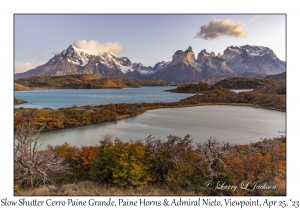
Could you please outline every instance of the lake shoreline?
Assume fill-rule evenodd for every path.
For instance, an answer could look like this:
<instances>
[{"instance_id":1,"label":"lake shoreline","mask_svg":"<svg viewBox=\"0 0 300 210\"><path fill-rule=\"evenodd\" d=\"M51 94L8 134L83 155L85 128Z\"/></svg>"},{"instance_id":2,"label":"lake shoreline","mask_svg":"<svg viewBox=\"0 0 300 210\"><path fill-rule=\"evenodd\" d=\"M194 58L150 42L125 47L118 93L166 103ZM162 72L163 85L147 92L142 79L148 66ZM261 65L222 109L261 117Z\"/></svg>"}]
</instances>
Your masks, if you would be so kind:
<instances>
[{"instance_id":1,"label":"lake shoreline","mask_svg":"<svg viewBox=\"0 0 300 210\"><path fill-rule=\"evenodd\" d=\"M51 130L55 130L105 122L117 121L137 116L149 110L168 108L177 108L214 105L245 106L257 108L266 109L277 111L286 112L286 96L277 94L267 94L251 91L235 93L227 89L217 87L202 94L195 94L189 97L173 102L142 102L116 103L112 103L101 105L88 105L54 109L52 108L44 108L40 109L34 108L15 108L15 129L17 129L20 125L25 123L36 127L42 129L42 131ZM28 113L32 116L28 119ZM157 100L155 97L151 99Z\"/></svg>"},{"instance_id":2,"label":"lake shoreline","mask_svg":"<svg viewBox=\"0 0 300 210\"><path fill-rule=\"evenodd\" d=\"M41 139L47 144L59 145L65 142L79 146L87 146L96 144L106 136L111 136L112 141L117 138L124 142L135 141L142 141L150 135L154 137L158 137L163 140L170 135L174 135L182 137L188 134L193 138L195 143L205 141L211 137L223 141L227 141L234 144L241 144L255 142L262 138L274 137L284 135L286 130L285 125L285 113L276 111L245 106L215 105L209 105L207 106L200 106L176 108L165 108L146 111L142 114L129 118L121 120L102 123L79 126L68 129L63 129L51 131L46 131L41 133Z\"/></svg>"},{"instance_id":3,"label":"lake shoreline","mask_svg":"<svg viewBox=\"0 0 300 210\"><path fill-rule=\"evenodd\" d=\"M118 119L114 120L100 122L96 122L87 124L70 127L53 129L49 130L43 130L39 132L43 132L59 130L63 130L66 129L79 127L83 126L99 124L111 122L116 122L121 120L133 118L152 110L166 109L171 108L169 109L186 108L202 106L234 106L251 107L261 109L263 109L275 111L285 112L287 111L273 109L271 108L267 108L259 106L251 105L253 104L249 104L243 103L245 104L233 103L229 104L223 103L202 103L204 104L188 105L181 106L169 107L151 108L146 110L143 112L133 116L119 116Z\"/></svg>"}]
</instances>

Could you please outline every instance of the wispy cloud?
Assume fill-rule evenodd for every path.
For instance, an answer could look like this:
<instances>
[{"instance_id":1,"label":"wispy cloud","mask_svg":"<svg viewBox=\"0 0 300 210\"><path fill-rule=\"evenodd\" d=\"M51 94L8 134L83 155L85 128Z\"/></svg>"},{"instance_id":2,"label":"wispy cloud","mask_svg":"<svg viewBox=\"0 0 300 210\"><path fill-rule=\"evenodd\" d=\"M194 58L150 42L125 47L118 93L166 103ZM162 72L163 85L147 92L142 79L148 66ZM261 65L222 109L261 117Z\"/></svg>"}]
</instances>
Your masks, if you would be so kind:
<instances>
[{"instance_id":1,"label":"wispy cloud","mask_svg":"<svg viewBox=\"0 0 300 210\"><path fill-rule=\"evenodd\" d=\"M200 31L196 34L195 38L200 38L206 40L211 40L216 39L222 37L234 37L238 38L246 36L246 32L243 28L243 24L241 22L235 23L231 22L231 19L227 19L223 20L213 19L208 23L200 27Z\"/></svg>"},{"instance_id":2,"label":"wispy cloud","mask_svg":"<svg viewBox=\"0 0 300 210\"><path fill-rule=\"evenodd\" d=\"M21 73L27 71L36 67L45 63L45 62L38 61L34 60L33 60L29 62L15 61L15 72L13 73Z\"/></svg>"},{"instance_id":3,"label":"wispy cloud","mask_svg":"<svg viewBox=\"0 0 300 210\"><path fill-rule=\"evenodd\" d=\"M260 15L254 15L254 17L248 22L252 23L253 21L257 20L262 16Z\"/></svg>"},{"instance_id":4,"label":"wispy cloud","mask_svg":"<svg viewBox=\"0 0 300 210\"><path fill-rule=\"evenodd\" d=\"M88 51L93 54L97 54L105 52L117 53L122 51L125 49L119 45L120 44L116 42L112 43L111 42L103 43L99 43L98 41L94 40L87 41L85 40L79 40L72 44L76 47L87 51Z\"/></svg>"}]
</instances>

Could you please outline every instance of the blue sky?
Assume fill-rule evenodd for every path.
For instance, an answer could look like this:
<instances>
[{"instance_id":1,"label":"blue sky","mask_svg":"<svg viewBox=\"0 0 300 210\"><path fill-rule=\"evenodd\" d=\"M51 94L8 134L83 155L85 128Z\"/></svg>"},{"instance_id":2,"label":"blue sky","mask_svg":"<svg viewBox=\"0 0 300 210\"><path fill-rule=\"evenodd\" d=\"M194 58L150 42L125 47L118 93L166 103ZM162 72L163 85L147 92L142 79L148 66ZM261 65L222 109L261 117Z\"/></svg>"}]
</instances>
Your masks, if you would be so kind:
<instances>
[{"instance_id":1,"label":"blue sky","mask_svg":"<svg viewBox=\"0 0 300 210\"><path fill-rule=\"evenodd\" d=\"M90 48L94 46L100 50L109 49L119 57L126 56L133 62L140 62L148 66L153 66L160 61L170 61L175 51L180 50L186 50L190 45L196 56L201 50L205 49L209 52L222 53L229 46L239 46L248 44L270 47L281 60L286 60L286 16L278 14L274 15L266 14L229 15L197 14L165 15L145 14L123 15L119 14L103 15L92 14L86 15L81 14L77 15L49 15L37 14L33 15L23 14L14 14L14 45L15 73L26 71L46 62L57 53L74 43L85 43ZM217 37L205 39L200 36L196 37L197 33L200 33L200 27L208 25L211 31L216 28ZM204 34L211 32L203 30Z\"/></svg>"}]
</instances>

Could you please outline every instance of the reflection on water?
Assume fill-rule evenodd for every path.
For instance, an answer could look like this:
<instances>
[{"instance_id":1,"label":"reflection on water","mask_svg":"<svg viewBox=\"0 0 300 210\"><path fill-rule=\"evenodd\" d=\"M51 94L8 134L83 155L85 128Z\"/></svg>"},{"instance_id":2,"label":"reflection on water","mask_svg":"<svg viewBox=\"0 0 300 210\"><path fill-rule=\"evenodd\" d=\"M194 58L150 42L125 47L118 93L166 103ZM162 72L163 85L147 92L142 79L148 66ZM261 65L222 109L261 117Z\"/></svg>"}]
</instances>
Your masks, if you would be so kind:
<instances>
[{"instance_id":1,"label":"reflection on water","mask_svg":"<svg viewBox=\"0 0 300 210\"><path fill-rule=\"evenodd\" d=\"M216 105L214 106L204 106L185 108L172 108L154 110L150 110L145 113L135 117L115 122L102 123L61 130L51 131L41 133L41 138L46 144L59 145L68 142L72 145L81 146L85 146L98 144L100 139L106 135L110 135L114 138L118 138L123 141L136 140L143 140L149 135L160 137L165 140L168 135L176 135L182 137L187 134L191 135L195 142L203 142L211 137L216 138L220 141L227 141L233 144L249 143L258 141L262 138L266 138L285 135L285 112L249 107L237 106L222 106Z\"/></svg>"},{"instance_id":2,"label":"reflection on water","mask_svg":"<svg viewBox=\"0 0 300 210\"><path fill-rule=\"evenodd\" d=\"M232 89L232 91L236 93L248 91L252 91L254 89Z\"/></svg>"}]
</instances>

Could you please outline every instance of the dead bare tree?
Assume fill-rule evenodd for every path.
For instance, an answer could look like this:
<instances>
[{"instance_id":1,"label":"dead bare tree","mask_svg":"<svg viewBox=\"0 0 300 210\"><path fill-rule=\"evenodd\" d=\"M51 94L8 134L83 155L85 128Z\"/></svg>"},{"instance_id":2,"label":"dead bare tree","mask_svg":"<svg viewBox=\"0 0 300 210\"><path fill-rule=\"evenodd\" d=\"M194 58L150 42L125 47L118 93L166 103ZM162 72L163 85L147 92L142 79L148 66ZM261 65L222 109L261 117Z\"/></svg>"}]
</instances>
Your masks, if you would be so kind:
<instances>
[{"instance_id":1,"label":"dead bare tree","mask_svg":"<svg viewBox=\"0 0 300 210\"><path fill-rule=\"evenodd\" d=\"M14 150L14 176L15 182L20 185L28 187L32 187L40 185L44 185L48 183L53 183L52 178L57 175L63 173L67 170L67 165L63 161L53 150L41 149L42 144L39 140L39 135L41 128L37 129L36 127L26 123L25 123L18 126L14 134L14 138L15 143Z\"/></svg>"},{"instance_id":2,"label":"dead bare tree","mask_svg":"<svg viewBox=\"0 0 300 210\"><path fill-rule=\"evenodd\" d=\"M216 169L218 165L219 165L225 169L226 165L223 161L222 159L228 155L228 150L229 152L230 145L227 141L227 143L217 141L214 137L214 139L210 138L206 142L198 143L197 146L197 151L205 156L205 161L208 163L207 168L210 177L213 177L217 175Z\"/></svg>"}]
</instances>

